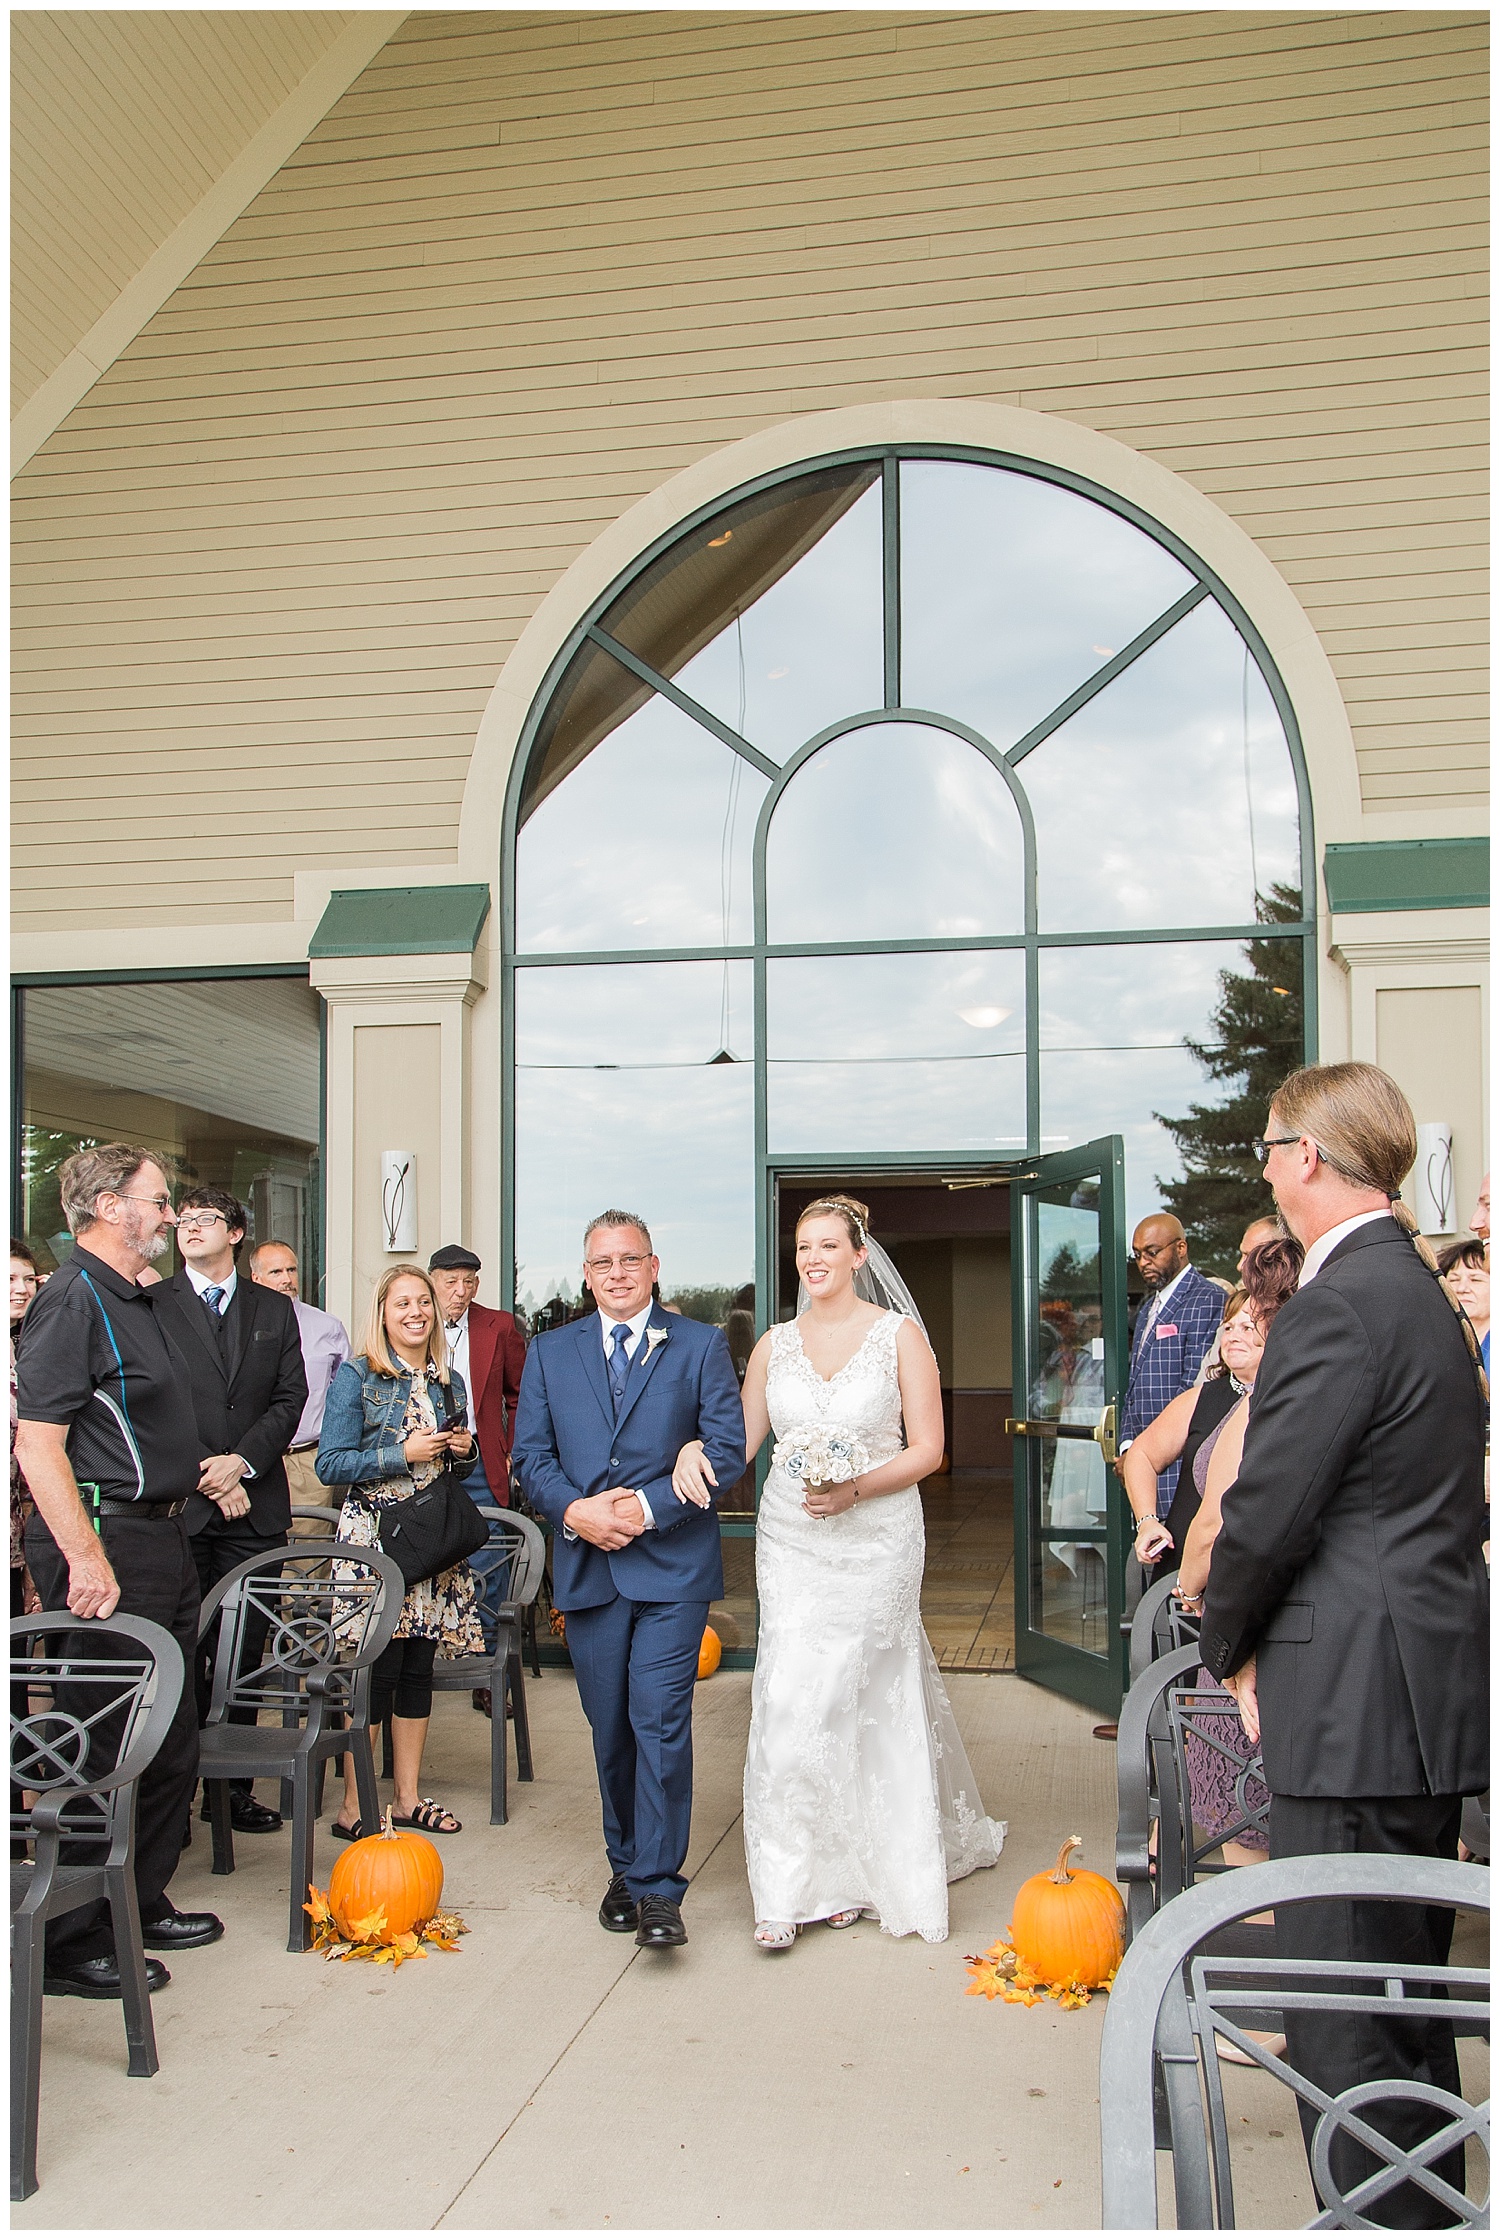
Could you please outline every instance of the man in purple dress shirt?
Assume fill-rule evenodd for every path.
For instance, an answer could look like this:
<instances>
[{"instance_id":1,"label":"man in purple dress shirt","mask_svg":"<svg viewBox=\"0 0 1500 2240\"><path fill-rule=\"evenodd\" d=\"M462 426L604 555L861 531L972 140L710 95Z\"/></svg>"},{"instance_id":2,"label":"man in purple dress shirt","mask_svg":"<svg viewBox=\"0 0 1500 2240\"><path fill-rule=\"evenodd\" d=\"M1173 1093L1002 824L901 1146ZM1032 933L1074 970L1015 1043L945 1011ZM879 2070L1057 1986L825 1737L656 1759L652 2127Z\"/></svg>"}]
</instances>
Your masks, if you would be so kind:
<instances>
[{"instance_id":1,"label":"man in purple dress shirt","mask_svg":"<svg viewBox=\"0 0 1500 2240\"><path fill-rule=\"evenodd\" d=\"M281 1292L293 1302L308 1385L308 1399L284 1463L293 1506L333 1506L338 1489L327 1488L317 1479L314 1464L329 1386L339 1365L351 1357L352 1347L346 1330L340 1319L301 1300L299 1293L299 1264L293 1248L271 1239L256 1246L250 1257L250 1274L256 1283ZM327 1526L315 1520L293 1520L292 1536L327 1537Z\"/></svg>"}]
</instances>

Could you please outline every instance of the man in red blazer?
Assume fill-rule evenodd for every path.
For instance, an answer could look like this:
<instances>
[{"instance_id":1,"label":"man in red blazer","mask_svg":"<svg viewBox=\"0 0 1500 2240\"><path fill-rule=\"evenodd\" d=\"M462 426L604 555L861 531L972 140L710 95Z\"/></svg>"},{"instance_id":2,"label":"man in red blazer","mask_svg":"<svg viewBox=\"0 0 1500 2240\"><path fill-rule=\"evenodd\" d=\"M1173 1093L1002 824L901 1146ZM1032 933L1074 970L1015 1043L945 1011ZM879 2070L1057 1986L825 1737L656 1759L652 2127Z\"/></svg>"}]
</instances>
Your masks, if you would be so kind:
<instances>
[{"instance_id":1,"label":"man in red blazer","mask_svg":"<svg viewBox=\"0 0 1500 2240\"><path fill-rule=\"evenodd\" d=\"M510 1464L514 1418L526 1345L513 1315L477 1304L481 1265L478 1256L462 1245L445 1245L432 1254L428 1269L443 1321L449 1360L462 1378L467 1398L468 1424L478 1442L480 1465L464 1483L475 1502L507 1507L510 1499ZM498 1548L480 1550L470 1561L480 1588L480 1612L487 1642L493 1642L495 1590L489 1582L505 1561ZM489 1690L474 1690L474 1705L489 1715L491 1708Z\"/></svg>"}]
</instances>

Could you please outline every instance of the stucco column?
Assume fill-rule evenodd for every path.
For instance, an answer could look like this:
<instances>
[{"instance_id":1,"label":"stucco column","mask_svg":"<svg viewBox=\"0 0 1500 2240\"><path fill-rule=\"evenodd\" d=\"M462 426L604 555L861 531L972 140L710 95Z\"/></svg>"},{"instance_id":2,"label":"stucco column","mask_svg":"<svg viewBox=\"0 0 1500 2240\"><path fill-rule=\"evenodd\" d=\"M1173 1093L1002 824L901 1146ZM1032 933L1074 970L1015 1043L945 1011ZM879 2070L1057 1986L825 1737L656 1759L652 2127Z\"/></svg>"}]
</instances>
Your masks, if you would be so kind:
<instances>
[{"instance_id":1,"label":"stucco column","mask_svg":"<svg viewBox=\"0 0 1500 2240\"><path fill-rule=\"evenodd\" d=\"M325 1172L325 1304L345 1321L357 1346L372 1287L383 1269L407 1257L423 1265L439 1244L466 1240L471 1222L471 1007L487 982L485 953L476 946L472 951L313 958L310 978L327 1002ZM414 1153L418 1247L410 1256L384 1251L380 1201L381 1155L389 1149Z\"/></svg>"}]
</instances>

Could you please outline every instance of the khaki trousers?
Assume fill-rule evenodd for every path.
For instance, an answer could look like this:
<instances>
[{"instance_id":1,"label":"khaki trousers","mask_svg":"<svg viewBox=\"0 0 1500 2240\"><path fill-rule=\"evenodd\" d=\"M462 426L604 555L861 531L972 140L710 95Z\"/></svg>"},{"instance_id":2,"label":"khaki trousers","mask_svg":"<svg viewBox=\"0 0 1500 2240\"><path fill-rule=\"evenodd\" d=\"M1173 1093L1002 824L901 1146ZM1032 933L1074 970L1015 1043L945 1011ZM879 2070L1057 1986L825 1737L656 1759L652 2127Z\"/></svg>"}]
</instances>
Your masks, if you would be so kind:
<instances>
[{"instance_id":1,"label":"khaki trousers","mask_svg":"<svg viewBox=\"0 0 1500 2240\"><path fill-rule=\"evenodd\" d=\"M326 1487L318 1478L314 1467L317 1450L309 1448L296 1452L288 1452L284 1459L292 1508L316 1506L337 1509L341 1506L345 1491L344 1487ZM294 1518L291 1527L291 1537L327 1538L333 1534L335 1528L322 1520Z\"/></svg>"}]
</instances>

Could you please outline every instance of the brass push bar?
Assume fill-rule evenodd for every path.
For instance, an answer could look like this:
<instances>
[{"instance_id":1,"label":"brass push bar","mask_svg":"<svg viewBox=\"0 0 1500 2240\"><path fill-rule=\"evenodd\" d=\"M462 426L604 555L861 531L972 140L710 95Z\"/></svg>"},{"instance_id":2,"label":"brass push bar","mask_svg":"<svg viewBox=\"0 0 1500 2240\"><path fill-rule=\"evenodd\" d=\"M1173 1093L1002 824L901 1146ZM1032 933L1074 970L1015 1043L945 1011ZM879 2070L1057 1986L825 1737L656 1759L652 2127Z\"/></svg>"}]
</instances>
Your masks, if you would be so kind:
<instances>
[{"instance_id":1,"label":"brass push bar","mask_svg":"<svg viewBox=\"0 0 1500 2240\"><path fill-rule=\"evenodd\" d=\"M1007 1435L1084 1440L1098 1444L1103 1450L1106 1463L1111 1465L1117 1457L1117 1409L1112 1402L1103 1410L1099 1422L1094 1426L1062 1423L1051 1420L1006 1419L1005 1430Z\"/></svg>"}]
</instances>

